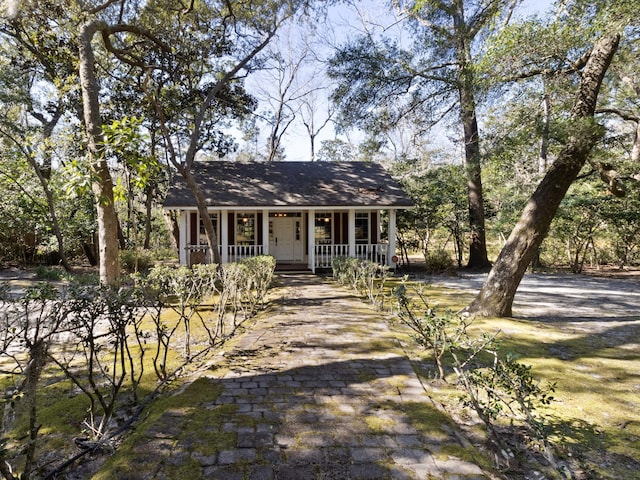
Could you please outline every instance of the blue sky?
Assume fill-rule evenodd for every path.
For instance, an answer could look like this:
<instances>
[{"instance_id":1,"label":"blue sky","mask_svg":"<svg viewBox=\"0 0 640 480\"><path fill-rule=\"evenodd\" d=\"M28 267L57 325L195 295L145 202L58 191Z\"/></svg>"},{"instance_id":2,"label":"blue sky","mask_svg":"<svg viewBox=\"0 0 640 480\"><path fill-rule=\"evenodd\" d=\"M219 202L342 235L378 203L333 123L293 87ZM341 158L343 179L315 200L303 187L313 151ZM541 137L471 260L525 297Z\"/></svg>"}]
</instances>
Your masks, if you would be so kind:
<instances>
[{"instance_id":1,"label":"blue sky","mask_svg":"<svg viewBox=\"0 0 640 480\"><path fill-rule=\"evenodd\" d=\"M296 122L288 130L283 140L287 160L309 160L310 140L303 126ZM349 12L342 5L339 10L334 11L330 16L332 22L339 26L333 26L333 31L338 30L340 36L349 35L345 32L349 24L357 25L359 20L353 11ZM553 2L552 0L524 0L518 8L516 15L521 16L527 16L543 13L550 8ZM317 153L321 146L321 141L335 138L335 133L330 123L321 132L316 139L315 147ZM373 5L380 5L379 0L366 0L361 3L368 5L364 10L365 14L369 13L369 8L375 12L381 11ZM322 121L326 116L326 103L319 108L318 121ZM259 147L263 152L267 141L262 137L259 141ZM324 27L320 26L319 31ZM357 137L357 133L353 134Z\"/></svg>"}]
</instances>

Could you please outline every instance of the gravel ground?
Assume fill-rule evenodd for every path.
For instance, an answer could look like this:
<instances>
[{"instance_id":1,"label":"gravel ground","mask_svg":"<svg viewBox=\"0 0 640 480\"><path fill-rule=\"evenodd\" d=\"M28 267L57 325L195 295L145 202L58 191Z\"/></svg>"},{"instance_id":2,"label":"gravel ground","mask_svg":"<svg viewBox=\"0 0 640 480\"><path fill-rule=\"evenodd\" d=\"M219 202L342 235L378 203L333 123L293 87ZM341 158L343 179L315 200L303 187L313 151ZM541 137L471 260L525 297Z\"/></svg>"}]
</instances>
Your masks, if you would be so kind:
<instances>
[{"instance_id":1,"label":"gravel ground","mask_svg":"<svg viewBox=\"0 0 640 480\"><path fill-rule=\"evenodd\" d=\"M640 320L640 281L636 278L604 278L582 275L554 273L555 274L526 274L516 293L513 309L514 317L543 321L566 322L587 322L591 323L631 322ZM479 291L487 275L483 274L470 274L464 273L457 277L431 276L425 277L426 281L434 285L449 287L475 293Z\"/></svg>"}]
</instances>

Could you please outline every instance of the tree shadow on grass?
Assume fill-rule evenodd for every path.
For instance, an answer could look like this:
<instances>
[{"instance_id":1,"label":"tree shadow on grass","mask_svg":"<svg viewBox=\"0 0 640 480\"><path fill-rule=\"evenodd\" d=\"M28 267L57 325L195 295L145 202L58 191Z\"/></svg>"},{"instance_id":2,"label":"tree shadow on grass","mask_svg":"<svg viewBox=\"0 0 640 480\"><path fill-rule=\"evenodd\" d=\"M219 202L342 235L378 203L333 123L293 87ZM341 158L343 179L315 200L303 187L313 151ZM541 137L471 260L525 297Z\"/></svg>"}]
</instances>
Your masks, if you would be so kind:
<instances>
[{"instance_id":1,"label":"tree shadow on grass","mask_svg":"<svg viewBox=\"0 0 640 480\"><path fill-rule=\"evenodd\" d=\"M612 447L616 440L609 433L585 420L576 418L568 419L554 415L546 416L546 422L550 436L555 439L555 444L574 474L581 473L577 478L600 479L636 478L640 469L640 461L629 454L612 452Z\"/></svg>"},{"instance_id":2,"label":"tree shadow on grass","mask_svg":"<svg viewBox=\"0 0 640 480\"><path fill-rule=\"evenodd\" d=\"M640 361L640 322L630 324L609 326L590 333L584 330L576 331L570 338L546 340L544 329L536 329L537 334L530 336L502 334L501 339L506 350L513 351L519 356L529 358L556 358L560 360L569 362L578 360L582 358L597 358L630 361Z\"/></svg>"}]
</instances>

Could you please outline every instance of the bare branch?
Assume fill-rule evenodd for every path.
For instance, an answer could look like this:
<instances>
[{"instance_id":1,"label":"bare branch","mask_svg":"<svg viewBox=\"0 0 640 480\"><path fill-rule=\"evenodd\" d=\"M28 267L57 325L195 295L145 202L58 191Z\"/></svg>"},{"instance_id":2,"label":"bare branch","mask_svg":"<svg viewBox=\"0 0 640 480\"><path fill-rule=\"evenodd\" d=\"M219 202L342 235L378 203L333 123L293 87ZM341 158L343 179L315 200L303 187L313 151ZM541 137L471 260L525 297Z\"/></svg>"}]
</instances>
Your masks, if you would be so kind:
<instances>
[{"instance_id":1,"label":"bare branch","mask_svg":"<svg viewBox=\"0 0 640 480\"><path fill-rule=\"evenodd\" d=\"M640 123L640 115L632 113L633 112L612 107L608 107L604 108L596 109L596 113L602 114L607 113L616 115L624 120L633 122Z\"/></svg>"},{"instance_id":2,"label":"bare branch","mask_svg":"<svg viewBox=\"0 0 640 480\"><path fill-rule=\"evenodd\" d=\"M502 28L504 28L509 24L516 7L520 0L512 0L510 4L506 7L507 13L502 23Z\"/></svg>"},{"instance_id":3,"label":"bare branch","mask_svg":"<svg viewBox=\"0 0 640 480\"><path fill-rule=\"evenodd\" d=\"M138 60L134 59L127 55L125 50L119 49L114 46L111 40L111 36L120 33L128 32L147 39L151 41L162 50L166 52L170 52L172 48L146 29L136 26L124 24L111 26L105 25L100 30L101 35L106 49L113 54L124 63L134 67L145 68L149 66Z\"/></svg>"},{"instance_id":4,"label":"bare branch","mask_svg":"<svg viewBox=\"0 0 640 480\"><path fill-rule=\"evenodd\" d=\"M90 9L83 5L82 7L84 11L86 8L86 13L91 14L89 15L94 15L104 10L110 6L116 3L121 0L108 0L102 4ZM82 5L86 2L81 2Z\"/></svg>"},{"instance_id":5,"label":"bare branch","mask_svg":"<svg viewBox=\"0 0 640 480\"><path fill-rule=\"evenodd\" d=\"M194 120L194 124L190 142L186 156L186 163L189 169L197 153L198 141L206 112L215 98L229 81L230 82L239 71L246 67L253 58L264 49L275 35L277 29L273 28L267 35L260 44L255 47L229 71L222 76L208 92Z\"/></svg>"}]
</instances>

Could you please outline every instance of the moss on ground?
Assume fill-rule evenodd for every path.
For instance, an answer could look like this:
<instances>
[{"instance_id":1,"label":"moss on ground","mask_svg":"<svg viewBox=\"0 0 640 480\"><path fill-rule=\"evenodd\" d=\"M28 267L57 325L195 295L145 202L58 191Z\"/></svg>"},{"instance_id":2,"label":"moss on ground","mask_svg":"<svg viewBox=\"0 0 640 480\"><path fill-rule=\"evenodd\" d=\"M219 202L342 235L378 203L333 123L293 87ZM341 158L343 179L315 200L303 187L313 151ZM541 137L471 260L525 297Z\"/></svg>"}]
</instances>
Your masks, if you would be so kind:
<instances>
[{"instance_id":1,"label":"moss on ground","mask_svg":"<svg viewBox=\"0 0 640 480\"><path fill-rule=\"evenodd\" d=\"M395 426L395 422L388 418L382 417L375 415L372 415L364 417L364 421L367 426L370 430L376 434L382 434L386 433L390 430Z\"/></svg>"},{"instance_id":2,"label":"moss on ground","mask_svg":"<svg viewBox=\"0 0 640 480\"><path fill-rule=\"evenodd\" d=\"M439 445L438 449L432 453L438 458L445 458L451 456L477 464L485 469L490 470L492 466L481 452L467 444L462 444L452 433L459 428L451 418L444 412L432 405L426 403L410 402L406 402L401 405L402 410L407 416L413 426L423 435L430 439L431 442Z\"/></svg>"},{"instance_id":3,"label":"moss on ground","mask_svg":"<svg viewBox=\"0 0 640 480\"><path fill-rule=\"evenodd\" d=\"M640 351L636 339L623 335L624 326L615 321L603 330L590 332L586 325L580 327L551 319L540 321L509 318L477 318L469 331L474 334L499 332L500 351L513 353L521 363L531 365L533 375L544 383L555 383L554 403L541 409L552 432L550 437L559 450L559 457L572 462L577 459L588 477L605 479L634 478L640 468L640 404L637 373L640 369ZM467 292L446 288L427 287L427 293L431 306L459 310L470 302L473 296ZM459 393L453 385L440 385L430 394L440 402L459 409ZM424 360L424 366L418 372L433 383L432 361L427 352L419 352L416 347L417 356ZM448 380L455 382L453 374Z\"/></svg>"},{"instance_id":4,"label":"moss on ground","mask_svg":"<svg viewBox=\"0 0 640 480\"><path fill-rule=\"evenodd\" d=\"M514 352L522 363L533 365L532 373L542 381L556 383L555 402L540 411L545 414L561 459L578 459L586 478L634 478L640 470L640 410L639 389L640 354L636 336L629 334L638 323L632 320L623 324L614 321L597 332L590 332L587 324L577 326L550 319L543 322L530 320L478 318L470 330L475 333L500 331L502 351ZM200 465L195 456L208 456L235 445L237 435L224 428L225 421L238 410L235 405L215 405L223 387L216 381L200 377L177 394L158 399L148 410L145 418L95 475L95 479L122 478L143 468L153 471L160 469L169 478L194 480L202 476ZM39 391L39 420L42 425L40 450L54 450L63 456L74 449L68 439L77 432L85 416L88 402L85 396L77 393L68 381L56 381ZM412 403L380 405L384 408L401 409L411 424L422 434L441 444L435 455L452 456L485 465L486 461L475 449L465 448L450 435L458 427L445 412L430 404ZM430 395L439 403L444 404L464 419L465 412L460 409L459 392L453 385L434 381L429 354L416 348L414 358L425 362L417 370L427 381ZM456 311L468 304L474 298L471 293L448 288L426 287L431 307ZM411 342L407 329L397 328L394 336L380 335L367 349L372 352L389 351L399 340L407 349ZM383 434L396 426L387 418L370 414L364 421L373 432ZM155 384L150 353L145 356L145 371L151 374L141 383L141 397ZM26 432L26 422L20 417L9 439L18 442ZM162 456L155 449L171 449L176 464L156 464ZM365 325L336 332L340 334L356 333L371 336ZM478 423L469 422L467 434L479 439ZM239 426L255 426L256 419L248 417L237 422ZM179 354L171 353L170 364L178 364L181 359ZM351 415L339 409L339 405L330 405L337 415ZM228 367L222 363L215 373L218 377ZM10 378L4 377L0 386L8 386ZM363 307L362 313L371 314L371 307ZM269 309L260 313L268 317L274 310ZM394 278L389 284L389 289L399 281ZM195 324L194 335L202 335ZM363 375L362 382L371 380L368 375Z\"/></svg>"},{"instance_id":5,"label":"moss on ground","mask_svg":"<svg viewBox=\"0 0 640 480\"><path fill-rule=\"evenodd\" d=\"M178 394L158 399L150 408L147 417L119 447L114 455L107 460L100 470L93 478L99 480L125 477L138 471L142 468L160 469L172 478L198 479L202 475L200 465L192 456L196 455L205 456L214 455L222 449L234 447L236 440L236 432L226 432L223 426L227 418L237 411L237 406L229 404L215 405L215 401L219 396L223 389L217 381L202 377L190 384ZM157 464L158 456L154 455L154 448L170 449L172 458L176 459L175 464Z\"/></svg>"}]
</instances>

